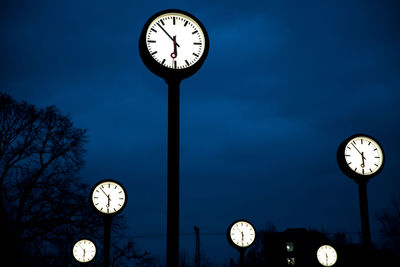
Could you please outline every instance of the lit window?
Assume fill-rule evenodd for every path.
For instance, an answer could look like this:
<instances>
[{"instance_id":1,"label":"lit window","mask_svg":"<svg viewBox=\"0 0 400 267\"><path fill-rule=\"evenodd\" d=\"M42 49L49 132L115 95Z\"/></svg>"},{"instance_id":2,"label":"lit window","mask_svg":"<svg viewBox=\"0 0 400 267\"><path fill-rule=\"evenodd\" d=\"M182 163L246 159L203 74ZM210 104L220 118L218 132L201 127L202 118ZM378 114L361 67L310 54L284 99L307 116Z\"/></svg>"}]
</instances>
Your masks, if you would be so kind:
<instances>
[{"instance_id":1,"label":"lit window","mask_svg":"<svg viewBox=\"0 0 400 267\"><path fill-rule=\"evenodd\" d=\"M287 243L286 242L286 246L287 252L293 252L294 250L294 244L291 242Z\"/></svg>"},{"instance_id":2,"label":"lit window","mask_svg":"<svg viewBox=\"0 0 400 267\"><path fill-rule=\"evenodd\" d=\"M291 258L287 258L287 264L290 266L294 266L295 264L295 258L293 257Z\"/></svg>"}]
</instances>

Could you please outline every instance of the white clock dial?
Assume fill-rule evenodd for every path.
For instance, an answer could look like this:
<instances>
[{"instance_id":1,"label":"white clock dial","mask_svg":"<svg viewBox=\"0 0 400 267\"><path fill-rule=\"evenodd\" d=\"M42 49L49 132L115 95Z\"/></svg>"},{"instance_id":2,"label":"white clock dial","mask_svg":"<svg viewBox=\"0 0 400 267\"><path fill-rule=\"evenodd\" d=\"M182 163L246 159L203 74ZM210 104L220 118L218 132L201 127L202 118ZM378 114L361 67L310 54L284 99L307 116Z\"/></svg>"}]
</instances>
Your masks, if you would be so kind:
<instances>
[{"instance_id":1,"label":"white clock dial","mask_svg":"<svg viewBox=\"0 0 400 267\"><path fill-rule=\"evenodd\" d=\"M237 221L231 226L229 236L230 234L231 241L236 245L240 247L247 247L251 245L254 242L256 233L254 228L249 222L245 221Z\"/></svg>"},{"instance_id":2,"label":"white clock dial","mask_svg":"<svg viewBox=\"0 0 400 267\"><path fill-rule=\"evenodd\" d=\"M346 146L344 152L345 160L350 169L357 173L361 175L370 175L376 172L381 168L383 161L383 153L381 148L377 142L370 138L366 136L357 136L349 141Z\"/></svg>"},{"instance_id":3,"label":"white clock dial","mask_svg":"<svg viewBox=\"0 0 400 267\"><path fill-rule=\"evenodd\" d=\"M96 248L95 244L91 241L86 239L82 239L76 243L75 244L73 248L73 255L76 260L80 262L88 262L92 260L95 257L96 253Z\"/></svg>"},{"instance_id":4,"label":"white clock dial","mask_svg":"<svg viewBox=\"0 0 400 267\"><path fill-rule=\"evenodd\" d=\"M317 254L317 258L320 264L324 266L332 266L336 263L337 259L337 253L335 249L332 246L328 245L323 245L318 249Z\"/></svg>"},{"instance_id":5,"label":"white clock dial","mask_svg":"<svg viewBox=\"0 0 400 267\"><path fill-rule=\"evenodd\" d=\"M104 181L95 186L92 192L92 200L93 204L97 210L105 214L111 214L115 213L119 211L124 207L126 200L126 194L124 189L121 185L114 181Z\"/></svg>"},{"instance_id":6,"label":"white clock dial","mask_svg":"<svg viewBox=\"0 0 400 267\"><path fill-rule=\"evenodd\" d=\"M205 47L205 37L202 29L197 22L188 16L180 13L172 12L170 13L165 13L159 16L152 21L149 26L146 33L146 42L147 48L152 57L160 64L168 68L175 69L184 69L193 65L202 57Z\"/></svg>"}]
</instances>

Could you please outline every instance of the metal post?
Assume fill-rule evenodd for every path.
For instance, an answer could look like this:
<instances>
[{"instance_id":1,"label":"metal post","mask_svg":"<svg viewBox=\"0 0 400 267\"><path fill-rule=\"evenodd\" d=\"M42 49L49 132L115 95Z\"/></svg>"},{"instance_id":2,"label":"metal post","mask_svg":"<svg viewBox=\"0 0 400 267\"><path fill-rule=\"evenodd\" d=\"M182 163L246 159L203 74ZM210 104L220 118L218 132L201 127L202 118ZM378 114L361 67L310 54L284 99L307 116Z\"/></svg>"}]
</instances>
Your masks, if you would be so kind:
<instances>
[{"instance_id":1,"label":"metal post","mask_svg":"<svg viewBox=\"0 0 400 267\"><path fill-rule=\"evenodd\" d=\"M110 251L111 233L111 223L112 217L110 216L105 216L104 219L104 250L103 267L109 267L110 265Z\"/></svg>"},{"instance_id":2,"label":"metal post","mask_svg":"<svg viewBox=\"0 0 400 267\"><path fill-rule=\"evenodd\" d=\"M369 248L371 244L370 227L369 223L368 206L366 183L367 182L360 182L359 184L358 182L359 190L360 214L361 219L362 237L362 242L365 249Z\"/></svg>"},{"instance_id":3,"label":"metal post","mask_svg":"<svg viewBox=\"0 0 400 267\"><path fill-rule=\"evenodd\" d=\"M244 249L240 249L240 257L239 266L241 267L245 267L245 260L244 262L245 251Z\"/></svg>"},{"instance_id":4,"label":"metal post","mask_svg":"<svg viewBox=\"0 0 400 267\"><path fill-rule=\"evenodd\" d=\"M167 196L167 267L179 267L179 96L180 82L175 80L173 81L168 81L168 148L167 185L168 189Z\"/></svg>"},{"instance_id":5,"label":"metal post","mask_svg":"<svg viewBox=\"0 0 400 267\"><path fill-rule=\"evenodd\" d=\"M196 250L195 261L195 265L196 267L200 267L200 243L199 228L196 226L194 226L194 228L196 236Z\"/></svg>"}]
</instances>

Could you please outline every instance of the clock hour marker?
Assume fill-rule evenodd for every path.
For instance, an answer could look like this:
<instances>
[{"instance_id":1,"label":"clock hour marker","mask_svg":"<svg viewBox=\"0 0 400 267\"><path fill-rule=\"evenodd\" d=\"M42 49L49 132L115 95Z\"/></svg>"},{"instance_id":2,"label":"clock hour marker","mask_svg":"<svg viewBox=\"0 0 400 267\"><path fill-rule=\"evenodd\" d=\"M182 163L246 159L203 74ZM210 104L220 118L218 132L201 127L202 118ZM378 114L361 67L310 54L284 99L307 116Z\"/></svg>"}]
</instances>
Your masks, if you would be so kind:
<instances>
[{"instance_id":1,"label":"clock hour marker","mask_svg":"<svg viewBox=\"0 0 400 267\"><path fill-rule=\"evenodd\" d=\"M186 59L185 61L188 66L189 64L189 63Z\"/></svg>"},{"instance_id":2,"label":"clock hour marker","mask_svg":"<svg viewBox=\"0 0 400 267\"><path fill-rule=\"evenodd\" d=\"M177 61L174 61L174 67L176 70L177 66Z\"/></svg>"},{"instance_id":3,"label":"clock hour marker","mask_svg":"<svg viewBox=\"0 0 400 267\"><path fill-rule=\"evenodd\" d=\"M173 18L173 25L177 24L176 23L176 20L174 16Z\"/></svg>"},{"instance_id":4,"label":"clock hour marker","mask_svg":"<svg viewBox=\"0 0 400 267\"><path fill-rule=\"evenodd\" d=\"M151 55L155 55L158 51L154 51L156 52L151 53Z\"/></svg>"},{"instance_id":5,"label":"clock hour marker","mask_svg":"<svg viewBox=\"0 0 400 267\"><path fill-rule=\"evenodd\" d=\"M148 43L156 43L156 40L148 40Z\"/></svg>"},{"instance_id":6,"label":"clock hour marker","mask_svg":"<svg viewBox=\"0 0 400 267\"><path fill-rule=\"evenodd\" d=\"M188 22L187 20L184 24L185 28L187 26Z\"/></svg>"},{"instance_id":7,"label":"clock hour marker","mask_svg":"<svg viewBox=\"0 0 400 267\"><path fill-rule=\"evenodd\" d=\"M167 59L163 59L161 63L161 65L165 65L164 64L166 60Z\"/></svg>"},{"instance_id":8,"label":"clock hour marker","mask_svg":"<svg viewBox=\"0 0 400 267\"><path fill-rule=\"evenodd\" d=\"M200 42L195 42L192 44L197 45L202 45L202 43Z\"/></svg>"},{"instance_id":9,"label":"clock hour marker","mask_svg":"<svg viewBox=\"0 0 400 267\"><path fill-rule=\"evenodd\" d=\"M191 33L194 34L198 32L198 30L195 30L195 31Z\"/></svg>"},{"instance_id":10,"label":"clock hour marker","mask_svg":"<svg viewBox=\"0 0 400 267\"><path fill-rule=\"evenodd\" d=\"M151 28L151 31L158 33L156 32L158 31L153 28Z\"/></svg>"},{"instance_id":11,"label":"clock hour marker","mask_svg":"<svg viewBox=\"0 0 400 267\"><path fill-rule=\"evenodd\" d=\"M199 55L195 53L193 53L194 56L199 57Z\"/></svg>"},{"instance_id":12,"label":"clock hour marker","mask_svg":"<svg viewBox=\"0 0 400 267\"><path fill-rule=\"evenodd\" d=\"M162 21L164 20L160 20L161 23L164 27L165 23Z\"/></svg>"}]
</instances>

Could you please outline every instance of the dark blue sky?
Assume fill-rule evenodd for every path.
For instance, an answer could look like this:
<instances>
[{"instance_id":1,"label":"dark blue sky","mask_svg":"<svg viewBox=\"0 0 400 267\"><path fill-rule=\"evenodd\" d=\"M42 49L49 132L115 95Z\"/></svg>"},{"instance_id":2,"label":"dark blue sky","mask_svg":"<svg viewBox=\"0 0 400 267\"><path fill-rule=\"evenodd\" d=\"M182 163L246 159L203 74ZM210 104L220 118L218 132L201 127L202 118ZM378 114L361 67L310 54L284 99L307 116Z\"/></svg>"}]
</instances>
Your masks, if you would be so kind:
<instances>
[{"instance_id":1,"label":"dark blue sky","mask_svg":"<svg viewBox=\"0 0 400 267\"><path fill-rule=\"evenodd\" d=\"M243 218L252 221L258 230L272 223L281 231L291 227L303 227L334 232L356 232L360 230L358 193L356 184L341 173L336 162L336 149L344 139L355 133L364 133L374 136L382 145L386 154L386 164L382 173L368 183L368 190L371 232L379 231L376 213L389 206L393 197L399 197L400 127L400 3L396 1L247 1L6 1L0 5L0 90L41 107L56 105L65 114L69 114L76 127L87 128L90 142L87 147L86 164L79 176L90 185L104 178L113 178L124 184L129 193L129 203L124 211L129 223L128 233L135 237L139 248L150 251L164 260L166 223L167 84L144 67L138 52L138 39L145 21L156 12L169 8L183 9L198 17L207 28L210 39L209 55L201 70L181 83L181 227L183 248L190 255L194 255L194 238L193 225L200 227L203 251L218 264L238 255L225 239L226 228L234 219ZM379 240L379 234L372 234L373 241Z\"/></svg>"}]
</instances>

